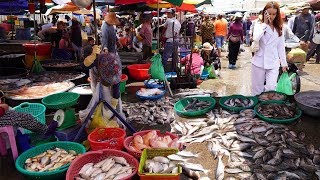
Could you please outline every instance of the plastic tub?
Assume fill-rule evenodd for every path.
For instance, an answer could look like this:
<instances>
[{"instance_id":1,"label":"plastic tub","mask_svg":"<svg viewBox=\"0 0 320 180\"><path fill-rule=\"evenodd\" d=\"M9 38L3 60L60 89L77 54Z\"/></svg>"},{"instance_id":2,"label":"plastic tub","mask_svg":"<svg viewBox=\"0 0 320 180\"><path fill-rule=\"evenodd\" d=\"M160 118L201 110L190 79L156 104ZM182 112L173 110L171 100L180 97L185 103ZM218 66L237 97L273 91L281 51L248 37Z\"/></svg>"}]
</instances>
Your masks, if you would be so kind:
<instances>
[{"instance_id":1,"label":"plastic tub","mask_svg":"<svg viewBox=\"0 0 320 180\"><path fill-rule=\"evenodd\" d=\"M254 108L254 107L258 102L258 98L255 96L249 96L237 95L234 95L230 96L226 96L222 97L219 101L220 106L224 109L235 112L240 112L242 110L246 109L250 109ZM224 104L224 102L232 98L236 98L243 99L248 98L253 100L254 102L255 103L251 106L245 107L231 107Z\"/></svg>"},{"instance_id":2,"label":"plastic tub","mask_svg":"<svg viewBox=\"0 0 320 180\"><path fill-rule=\"evenodd\" d=\"M131 136L127 137L124 141L124 146L128 153L132 155L138 159L140 159L142 152L139 152L133 151L129 149L129 144L130 146L133 142L131 141L133 141L133 137L138 135L142 136L146 134L151 131L153 130L144 130L146 131L141 131L133 134L133 136ZM156 130L158 136L164 137L165 136L170 136L172 140L173 139L175 139L179 137L169 132L165 132L164 134L161 134L160 130ZM183 148L181 144L179 149Z\"/></svg>"},{"instance_id":3,"label":"plastic tub","mask_svg":"<svg viewBox=\"0 0 320 180\"><path fill-rule=\"evenodd\" d=\"M127 79L128 81L128 76L124 74L123 73L121 77L120 88L120 93L124 93L125 91L126 85Z\"/></svg>"},{"instance_id":4,"label":"plastic tub","mask_svg":"<svg viewBox=\"0 0 320 180\"><path fill-rule=\"evenodd\" d=\"M148 73L149 69L151 65L152 64L132 64L134 65L130 65L126 67L128 68L130 77L134 79L135 80L139 81L143 81L149 79L150 77L150 75Z\"/></svg>"},{"instance_id":5,"label":"plastic tub","mask_svg":"<svg viewBox=\"0 0 320 180\"><path fill-rule=\"evenodd\" d=\"M126 131L120 128L97 128L92 132L90 133L88 137L88 141L90 142L91 148L91 149L95 151L105 149L112 149L121 150L124 148L123 143L126 136ZM103 142L98 142L99 139L108 139Z\"/></svg>"},{"instance_id":6,"label":"plastic tub","mask_svg":"<svg viewBox=\"0 0 320 180\"><path fill-rule=\"evenodd\" d=\"M90 163L97 163L107 158L114 156L121 157L125 158L129 165L135 168L134 169L132 173L132 174L120 180L128 180L132 178L137 172L138 166L139 168L139 163L134 157L129 154L125 152L120 151L118 150L106 149L104 150L88 152L85 154L75 159L70 166L67 172L66 179L67 180L74 180L76 176L77 177L80 170L85 164Z\"/></svg>"},{"instance_id":7,"label":"plastic tub","mask_svg":"<svg viewBox=\"0 0 320 180\"><path fill-rule=\"evenodd\" d=\"M164 149L158 148L151 148L149 149L145 149L143 150L139 165L138 174L140 176L140 180L179 180L180 178L180 174L182 173L182 169L179 165L178 173L176 174L170 174L150 173L145 173L143 169L145 164L145 162L147 159L151 159L155 157L156 156L160 156L167 157L168 155L175 154L179 151L178 149L168 148L162 148Z\"/></svg>"},{"instance_id":8,"label":"plastic tub","mask_svg":"<svg viewBox=\"0 0 320 180\"><path fill-rule=\"evenodd\" d=\"M165 95L166 91L164 89L163 92L161 94L152 96L142 96L138 94L139 91L136 92L136 96L141 100L156 100L160 99Z\"/></svg>"},{"instance_id":9,"label":"plastic tub","mask_svg":"<svg viewBox=\"0 0 320 180\"><path fill-rule=\"evenodd\" d=\"M178 101L174 106L174 110L179 114L181 114L185 116L189 116L191 117L196 116L200 116L205 114L214 108L215 104L216 104L216 100L214 98L210 97L188 97L190 98L185 98ZM197 111L193 111L187 112L189 111L184 111L184 108L188 105L188 101L192 99L193 98L195 98L201 101L210 101L211 103L212 104L208 107Z\"/></svg>"},{"instance_id":10,"label":"plastic tub","mask_svg":"<svg viewBox=\"0 0 320 180\"><path fill-rule=\"evenodd\" d=\"M43 124L46 124L45 114L46 108L45 106L39 103L30 103L24 102L18 106L14 107L14 110L18 112L31 114L37 121ZM24 128L24 133L27 134L29 134L33 132L25 129Z\"/></svg>"},{"instance_id":11,"label":"plastic tub","mask_svg":"<svg viewBox=\"0 0 320 180\"><path fill-rule=\"evenodd\" d=\"M37 42L35 46L35 44L31 42L32 43L27 43L22 45L25 47L26 57L25 55L25 60L26 68L31 68L34 60L34 55L35 47L36 45L36 50L37 60L41 61L43 60L50 59L51 55L51 43L41 43Z\"/></svg>"},{"instance_id":12,"label":"plastic tub","mask_svg":"<svg viewBox=\"0 0 320 180\"><path fill-rule=\"evenodd\" d=\"M46 151L54 147L63 148L61 149L69 150L73 150L77 152L82 154L86 152L84 146L78 143L72 142L66 142L60 141L62 142L53 142L40 145L28 150L21 154L16 160L15 164L16 168L19 172L28 176L28 178L33 179L41 179L45 180L50 179L54 180L59 179L65 179L65 174L69 166L69 164L65 165L58 169L52 171L44 172L34 172L28 171L24 168L24 164L27 158L33 157Z\"/></svg>"}]
</instances>

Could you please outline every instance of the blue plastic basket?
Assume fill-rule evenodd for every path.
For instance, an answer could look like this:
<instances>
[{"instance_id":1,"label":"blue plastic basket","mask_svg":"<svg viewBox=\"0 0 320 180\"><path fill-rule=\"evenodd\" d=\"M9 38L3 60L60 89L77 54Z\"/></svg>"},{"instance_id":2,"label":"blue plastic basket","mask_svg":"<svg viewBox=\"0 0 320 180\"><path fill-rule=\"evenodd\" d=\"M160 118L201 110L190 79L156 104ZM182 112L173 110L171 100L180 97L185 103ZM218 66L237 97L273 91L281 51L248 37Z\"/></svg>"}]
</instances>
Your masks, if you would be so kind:
<instances>
[{"instance_id":1,"label":"blue plastic basket","mask_svg":"<svg viewBox=\"0 0 320 180\"><path fill-rule=\"evenodd\" d=\"M172 78L176 78L177 77L177 73L175 72L167 72L169 73L165 73L166 78L169 80Z\"/></svg>"},{"instance_id":2,"label":"blue plastic basket","mask_svg":"<svg viewBox=\"0 0 320 180\"><path fill-rule=\"evenodd\" d=\"M163 82L157 83L156 83L155 79L151 79L149 80L145 80L144 83L146 88L156 88L160 89L164 88L164 83Z\"/></svg>"},{"instance_id":3,"label":"blue plastic basket","mask_svg":"<svg viewBox=\"0 0 320 180\"><path fill-rule=\"evenodd\" d=\"M30 103L24 102L18 106L14 107L14 110L18 112L30 114L39 122L43 124L46 124L45 114L46 108L45 106L39 103ZM24 133L27 134L29 134L33 132L25 129L24 128Z\"/></svg>"},{"instance_id":4,"label":"blue plastic basket","mask_svg":"<svg viewBox=\"0 0 320 180\"><path fill-rule=\"evenodd\" d=\"M138 95L138 93L139 91L136 92L136 95L139 99L144 100L156 100L160 99L165 95L166 91L164 89L163 92L161 94L153 96L144 96Z\"/></svg>"}]
</instances>

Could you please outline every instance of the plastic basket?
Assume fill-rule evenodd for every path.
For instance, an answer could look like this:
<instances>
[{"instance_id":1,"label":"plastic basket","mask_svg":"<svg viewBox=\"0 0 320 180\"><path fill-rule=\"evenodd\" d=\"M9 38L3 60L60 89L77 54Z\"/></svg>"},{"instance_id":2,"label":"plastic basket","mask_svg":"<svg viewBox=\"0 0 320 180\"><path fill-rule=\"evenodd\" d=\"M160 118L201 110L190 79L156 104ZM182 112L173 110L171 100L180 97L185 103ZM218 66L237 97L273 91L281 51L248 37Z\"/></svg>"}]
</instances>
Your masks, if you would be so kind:
<instances>
[{"instance_id":1,"label":"plastic basket","mask_svg":"<svg viewBox=\"0 0 320 180\"><path fill-rule=\"evenodd\" d=\"M210 97L189 97L179 100L174 106L174 110L179 114L181 114L185 116L192 116L190 117L196 116L200 116L205 114L214 108L215 104L216 104L216 100L214 98ZM209 107L196 111L189 111L191 112L184 111L184 108L188 105L188 101L192 99L193 98L195 98L201 101L210 101L212 103Z\"/></svg>"},{"instance_id":2,"label":"plastic basket","mask_svg":"<svg viewBox=\"0 0 320 180\"><path fill-rule=\"evenodd\" d=\"M60 92L62 93L58 93L47 96L46 97L42 99L42 103L46 106L51 109L62 109L68 107L74 106L77 102L77 101L80 96L79 94L71 92Z\"/></svg>"},{"instance_id":3,"label":"plastic basket","mask_svg":"<svg viewBox=\"0 0 320 180\"><path fill-rule=\"evenodd\" d=\"M139 91L136 92L136 96L141 100L156 100L160 99L165 95L166 91L164 89L163 92L161 94L153 96L144 96L138 95L138 93Z\"/></svg>"},{"instance_id":4,"label":"plastic basket","mask_svg":"<svg viewBox=\"0 0 320 180\"><path fill-rule=\"evenodd\" d=\"M90 163L97 163L107 158L114 156L121 157L125 158L130 166L135 167L132 174L122 179L122 180L127 179L129 179L135 175L139 166L139 162L132 156L127 153L118 150L106 149L105 150L95 151L89 152L75 159L70 166L67 172L66 179L67 180L74 180L76 176L77 177L80 170L85 164Z\"/></svg>"},{"instance_id":5,"label":"plastic basket","mask_svg":"<svg viewBox=\"0 0 320 180\"><path fill-rule=\"evenodd\" d=\"M220 106L224 109L234 112L240 112L242 110L246 109L250 109L254 108L254 107L258 102L258 98L255 96L250 96L236 95L232 95L230 96L226 96L221 98L219 101ZM244 107L231 107L224 104L224 102L232 98L244 99L247 98L251 99L255 102L254 103L252 106Z\"/></svg>"},{"instance_id":6,"label":"plastic basket","mask_svg":"<svg viewBox=\"0 0 320 180\"><path fill-rule=\"evenodd\" d=\"M287 99L287 95L283 93L275 91L266 91L268 92L263 92L259 95L257 97L260 102L264 102L264 101L259 99L259 96L264 94L271 93L275 93L280 94L284 96L284 98L279 100L280 101L285 101Z\"/></svg>"},{"instance_id":7,"label":"plastic basket","mask_svg":"<svg viewBox=\"0 0 320 180\"><path fill-rule=\"evenodd\" d=\"M126 131L120 128L96 128L94 131L89 134L88 139L90 143L91 149L95 151L97 150L108 149L112 149L121 150L124 148L123 143L126 136ZM108 138L109 140L102 142L98 142L97 140L101 139L105 139Z\"/></svg>"},{"instance_id":8,"label":"plastic basket","mask_svg":"<svg viewBox=\"0 0 320 180\"><path fill-rule=\"evenodd\" d=\"M146 131L141 131L133 134L133 136L131 136L127 137L124 141L124 146L128 153L132 155L138 159L140 159L142 152L140 152L132 151L129 147L133 142L133 137L138 135L142 136L153 130L144 130ZM156 130L158 136L164 137L165 136L170 136L172 140L173 139L177 138L179 137L169 132L165 132L164 134L161 134L160 130ZM182 145L180 145L179 149L183 148L182 147Z\"/></svg>"},{"instance_id":9,"label":"plastic basket","mask_svg":"<svg viewBox=\"0 0 320 180\"><path fill-rule=\"evenodd\" d=\"M45 114L46 108L45 106L39 103L30 103L24 102L26 103L23 103L18 106L14 107L14 110L18 112L31 114L37 121L43 124L46 124ZM33 132L25 129L24 128L24 133L27 134L29 134Z\"/></svg>"},{"instance_id":10,"label":"plastic basket","mask_svg":"<svg viewBox=\"0 0 320 180\"><path fill-rule=\"evenodd\" d=\"M302 111L297 107L296 106L297 113L295 117L293 118L280 120L278 119L269 118L265 117L257 111L257 108L262 105L265 104L273 104L271 103L280 104L289 104L288 102L282 101L277 101L271 100L273 101L268 101L262 102L255 106L254 108L256 115L260 117L263 120L268 122L281 124L290 123L296 120L301 117L302 113Z\"/></svg>"},{"instance_id":11,"label":"plastic basket","mask_svg":"<svg viewBox=\"0 0 320 180\"><path fill-rule=\"evenodd\" d=\"M58 169L52 171L46 172L34 172L28 171L24 169L24 164L27 158L33 157L46 151L51 148L56 147L64 149L68 151L69 150L73 150L77 152L82 154L86 152L85 148L81 144L73 142L50 142L52 143L48 143L37 146L21 154L16 160L15 165L17 170L21 173L28 176L28 178L35 179L45 179L43 180L52 179L60 179L65 178L65 174L69 166L69 164L65 165Z\"/></svg>"},{"instance_id":12,"label":"plastic basket","mask_svg":"<svg viewBox=\"0 0 320 180\"><path fill-rule=\"evenodd\" d=\"M182 169L179 165L178 173L176 174L169 174L151 173L144 173L143 167L144 169L145 162L147 159L151 159L155 157L156 156L161 156L166 157L169 155L177 153L179 151L178 149L166 148L149 148L143 150L139 165L138 174L139 175L141 180L164 180L162 179L169 180L179 180L180 178L180 173L182 173Z\"/></svg>"}]
</instances>

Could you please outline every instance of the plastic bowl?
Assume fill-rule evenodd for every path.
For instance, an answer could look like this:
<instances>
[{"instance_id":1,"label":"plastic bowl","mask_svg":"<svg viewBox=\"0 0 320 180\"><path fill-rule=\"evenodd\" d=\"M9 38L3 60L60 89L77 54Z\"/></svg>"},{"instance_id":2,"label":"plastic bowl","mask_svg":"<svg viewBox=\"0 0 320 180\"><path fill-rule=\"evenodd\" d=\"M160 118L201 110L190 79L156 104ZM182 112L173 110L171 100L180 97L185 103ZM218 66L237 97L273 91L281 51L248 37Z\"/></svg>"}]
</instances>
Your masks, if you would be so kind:
<instances>
[{"instance_id":1,"label":"plastic bowl","mask_svg":"<svg viewBox=\"0 0 320 180\"><path fill-rule=\"evenodd\" d=\"M17 170L21 173L26 175L31 179L60 179L65 178L65 174L69 166L69 164L68 164L57 169L52 171L44 172L32 172L25 169L24 168L24 164L27 158L33 157L44 152L53 147L56 147L61 148L67 150L73 150L77 152L82 154L86 152L84 146L78 143L72 142L63 141L59 141L57 142L46 143L35 147L26 151L19 156L16 160L15 165Z\"/></svg>"},{"instance_id":2,"label":"plastic bowl","mask_svg":"<svg viewBox=\"0 0 320 180\"><path fill-rule=\"evenodd\" d=\"M220 106L224 109L235 112L240 112L242 110L247 109L251 109L255 107L255 106L258 102L258 98L255 96L250 96L236 95L232 95L230 96L226 96L221 98L219 101ZM254 102L255 103L251 106L245 107L233 107L225 105L224 102L232 98L238 98L242 99L247 98L252 99Z\"/></svg>"},{"instance_id":3,"label":"plastic bowl","mask_svg":"<svg viewBox=\"0 0 320 180\"><path fill-rule=\"evenodd\" d=\"M205 114L214 108L215 104L216 104L216 100L214 98L210 97L189 97L179 100L174 106L174 110L179 114L181 114L185 116L189 116L191 117L196 116L200 116ZM188 100L193 99L191 98L195 98L201 101L210 101L212 104L208 107L197 111L193 111L187 112L189 111L184 111L184 109L188 104Z\"/></svg>"},{"instance_id":4,"label":"plastic bowl","mask_svg":"<svg viewBox=\"0 0 320 180\"><path fill-rule=\"evenodd\" d=\"M282 101L276 101L272 100L274 101L268 101L262 102L255 106L254 109L257 115L258 116L263 120L268 122L281 124L290 123L296 120L301 117L302 113L302 112L297 106L296 110L297 108L297 113L295 117L293 118L280 120L278 119L268 118L263 116L263 115L258 112L257 113L257 108L262 105L265 104L270 104L274 103L279 104L288 104L288 102Z\"/></svg>"},{"instance_id":5,"label":"plastic bowl","mask_svg":"<svg viewBox=\"0 0 320 180\"><path fill-rule=\"evenodd\" d=\"M127 137L124 141L124 146L128 153L137 158L137 159L141 159L140 158L142 154L142 152L140 152L132 151L129 147L130 144L131 146L133 139L133 137L138 135L142 136L146 134L151 131L153 130L144 130L146 131L141 131L133 134L133 136L131 136ZM173 139L177 138L179 137L169 132L165 132L164 134L161 134L160 130L156 130L158 136L164 137L165 136L170 136L172 140ZM181 143L179 148L180 150L182 149L182 145Z\"/></svg>"},{"instance_id":6,"label":"plastic bowl","mask_svg":"<svg viewBox=\"0 0 320 180\"><path fill-rule=\"evenodd\" d=\"M134 157L129 154L125 152L119 151L120 150L104 149L106 150L95 151L89 152L75 159L70 166L67 172L66 179L67 180L74 180L76 176L77 177L80 170L85 164L90 163L97 163L109 157L116 156L125 158L129 165L135 168L132 173L132 174L120 180L129 179L131 179L137 172L139 166L139 162Z\"/></svg>"},{"instance_id":7,"label":"plastic bowl","mask_svg":"<svg viewBox=\"0 0 320 180\"><path fill-rule=\"evenodd\" d=\"M278 101L285 101L287 99L287 95L283 93L275 91L265 91L267 92L263 92L259 95L257 95L258 100L262 102L264 102L264 100L260 100L259 97L264 94L272 93L276 93L284 96L283 99L277 100Z\"/></svg>"},{"instance_id":8,"label":"plastic bowl","mask_svg":"<svg viewBox=\"0 0 320 180\"><path fill-rule=\"evenodd\" d=\"M130 77L134 79L135 80L139 81L143 81L149 79L150 77L150 75L148 73L149 69L151 65L152 64L132 64L134 65L130 65L126 67L128 68Z\"/></svg>"},{"instance_id":9,"label":"plastic bowl","mask_svg":"<svg viewBox=\"0 0 320 180\"><path fill-rule=\"evenodd\" d=\"M152 96L142 96L138 94L139 91L136 92L136 96L141 100L156 100L160 99L165 95L166 91L165 90L161 90L163 91L161 94Z\"/></svg>"}]
</instances>

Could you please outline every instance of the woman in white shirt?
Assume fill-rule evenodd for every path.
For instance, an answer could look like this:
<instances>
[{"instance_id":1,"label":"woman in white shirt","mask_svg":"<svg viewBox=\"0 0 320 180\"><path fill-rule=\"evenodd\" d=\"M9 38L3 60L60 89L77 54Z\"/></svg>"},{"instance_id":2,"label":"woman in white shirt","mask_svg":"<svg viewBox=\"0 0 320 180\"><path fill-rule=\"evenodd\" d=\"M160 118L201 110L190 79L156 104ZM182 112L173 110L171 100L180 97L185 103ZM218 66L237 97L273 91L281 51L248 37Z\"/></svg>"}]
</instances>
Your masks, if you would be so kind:
<instances>
[{"instance_id":1,"label":"woman in white shirt","mask_svg":"<svg viewBox=\"0 0 320 180\"><path fill-rule=\"evenodd\" d=\"M267 3L263 10L263 16L262 23L255 25L255 29L253 33L253 41L259 44L259 50L255 54L252 60L252 91L253 95L257 95L265 91L276 90L277 79L279 72L280 64L284 72L288 71L287 70L287 66L285 50L285 41L282 30L283 26L283 23L281 18L279 4L272 1Z\"/></svg>"}]
</instances>

